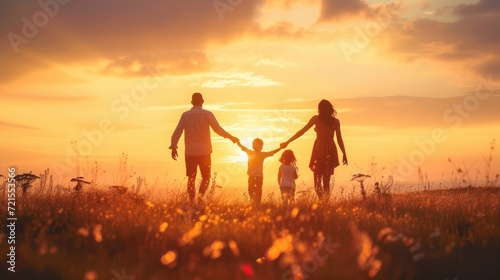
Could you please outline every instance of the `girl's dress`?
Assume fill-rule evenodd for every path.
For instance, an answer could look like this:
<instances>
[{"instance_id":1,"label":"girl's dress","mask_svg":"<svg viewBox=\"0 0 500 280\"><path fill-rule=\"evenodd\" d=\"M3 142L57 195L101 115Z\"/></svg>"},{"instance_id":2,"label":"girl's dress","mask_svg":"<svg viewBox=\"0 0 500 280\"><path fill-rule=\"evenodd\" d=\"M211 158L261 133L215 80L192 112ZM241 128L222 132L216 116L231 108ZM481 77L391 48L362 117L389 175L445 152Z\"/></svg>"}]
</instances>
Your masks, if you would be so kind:
<instances>
[{"instance_id":1,"label":"girl's dress","mask_svg":"<svg viewBox=\"0 0 500 280\"><path fill-rule=\"evenodd\" d=\"M317 174L326 174L328 171L330 175L334 175L334 168L340 165L337 148L335 143L333 139L335 132L335 128L338 122L336 118L333 125L329 125L322 122L318 119L315 125L315 129L317 137L314 143L309 166L312 171Z\"/></svg>"}]
</instances>

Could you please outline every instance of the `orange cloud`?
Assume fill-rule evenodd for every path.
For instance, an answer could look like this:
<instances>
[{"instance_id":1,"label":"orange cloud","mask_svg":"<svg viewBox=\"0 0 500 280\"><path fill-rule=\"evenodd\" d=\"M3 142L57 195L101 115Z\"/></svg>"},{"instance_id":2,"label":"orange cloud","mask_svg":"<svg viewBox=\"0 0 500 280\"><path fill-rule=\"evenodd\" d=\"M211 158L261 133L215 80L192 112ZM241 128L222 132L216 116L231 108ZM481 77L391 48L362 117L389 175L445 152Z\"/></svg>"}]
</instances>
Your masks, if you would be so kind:
<instances>
[{"instance_id":1,"label":"orange cloud","mask_svg":"<svg viewBox=\"0 0 500 280\"><path fill-rule=\"evenodd\" d=\"M143 1L121 0L99 1L95 0L81 1L43 0L34 2L2 1L0 7L2 14L0 29L0 34L9 34L1 40L0 49L2 64L0 68L0 79L8 81L37 69L48 68L51 63L91 63L95 61L109 61L109 66L103 70L108 74L129 75L142 75L141 67L151 64L157 65L166 74L172 75L203 71L209 68L210 64L202 50L209 44L224 44L242 36L254 23L252 19L262 1L243 1L236 6L221 10L216 8L213 1L188 0L184 1L163 1L147 0ZM53 3L49 8L38 3ZM134 62L138 63L138 69L132 67Z\"/></svg>"},{"instance_id":2,"label":"orange cloud","mask_svg":"<svg viewBox=\"0 0 500 280\"><path fill-rule=\"evenodd\" d=\"M406 61L427 60L450 63L457 62L457 66L475 74L486 76L491 74L495 77L500 76L500 59L498 51L500 47L500 34L495 27L500 25L500 5L498 1L492 0L481 0L477 4L461 5L450 7L446 10L452 11L459 18L455 21L445 22L429 19L418 19L408 20L402 25L393 25L385 38L389 45L388 54L399 57Z\"/></svg>"},{"instance_id":3,"label":"orange cloud","mask_svg":"<svg viewBox=\"0 0 500 280\"><path fill-rule=\"evenodd\" d=\"M37 129L36 127L25 125L17 123L8 122L2 121L0 119L0 129L10 129L14 128L15 129L27 129L32 130Z\"/></svg>"}]
</instances>

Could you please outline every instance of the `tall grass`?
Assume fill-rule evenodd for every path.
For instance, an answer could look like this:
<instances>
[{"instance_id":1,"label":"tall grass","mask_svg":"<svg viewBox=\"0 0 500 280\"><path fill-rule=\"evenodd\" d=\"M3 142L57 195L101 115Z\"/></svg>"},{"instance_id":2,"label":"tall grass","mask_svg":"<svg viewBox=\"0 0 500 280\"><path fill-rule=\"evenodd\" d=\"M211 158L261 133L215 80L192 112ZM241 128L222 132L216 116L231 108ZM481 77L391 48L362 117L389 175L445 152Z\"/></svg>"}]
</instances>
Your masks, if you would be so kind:
<instances>
[{"instance_id":1,"label":"tall grass","mask_svg":"<svg viewBox=\"0 0 500 280\"><path fill-rule=\"evenodd\" d=\"M79 192L54 183L48 169L27 195L19 195L16 204L16 241L17 271L14 275L6 270L6 262L1 259L0 279L152 279L496 279L500 272L500 189L491 174L494 146L492 142L484 174L486 184L471 186L473 182L459 166L454 165L454 188L443 190L432 190L428 187L404 193L393 193L394 179L372 162L371 175L361 195L355 186L348 195L346 186L336 186L341 190L339 195L325 201L317 201L312 186L304 185L296 197L296 204L290 207L281 207L279 194L275 191L267 194L262 205L255 209L239 191L232 193L218 188L215 179L212 183L213 191L202 204L189 205L184 180L155 179L150 182L143 177L134 177L126 157L120 157L116 183L120 188L97 187L97 178L104 173L95 162L94 168L78 170L91 170L88 177L94 185ZM0 251L4 259L8 248L5 234L0 234ZM7 209L0 208L0 213L5 218Z\"/></svg>"},{"instance_id":2,"label":"tall grass","mask_svg":"<svg viewBox=\"0 0 500 280\"><path fill-rule=\"evenodd\" d=\"M302 197L293 208L281 208L276 200L270 200L256 210L243 201L240 196L217 194L203 205L187 205L185 193L172 191L164 201L144 200L128 194L122 195L110 191L92 190L84 192L66 193L55 196L35 195L22 198L18 201L18 265L16 275L22 279L81 279L95 274L100 279L112 279L112 270L119 271L125 268L128 275L134 275L138 279L414 279L491 279L500 272L496 264L500 257L500 191L495 188L444 190L390 195L390 199L382 199L370 194L365 200L355 199L319 203L313 198ZM326 243L337 245L329 252L323 249ZM3 253L6 249L7 243L3 238L0 247Z\"/></svg>"}]
</instances>

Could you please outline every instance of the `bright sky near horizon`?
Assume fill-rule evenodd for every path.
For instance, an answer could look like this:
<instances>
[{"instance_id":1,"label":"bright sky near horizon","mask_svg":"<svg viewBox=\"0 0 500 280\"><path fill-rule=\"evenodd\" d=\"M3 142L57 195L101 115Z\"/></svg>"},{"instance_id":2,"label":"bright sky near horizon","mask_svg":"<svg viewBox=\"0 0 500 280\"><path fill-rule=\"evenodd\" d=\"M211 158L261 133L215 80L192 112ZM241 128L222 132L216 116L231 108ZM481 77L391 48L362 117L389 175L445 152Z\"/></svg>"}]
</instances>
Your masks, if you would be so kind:
<instances>
[{"instance_id":1,"label":"bright sky near horizon","mask_svg":"<svg viewBox=\"0 0 500 280\"><path fill-rule=\"evenodd\" d=\"M66 174L58 182L65 185L75 175L88 176L95 161L106 173L100 178L114 185L121 153L128 154L128 165L137 176L145 176L152 182L157 176L162 180L183 180L184 162L182 157L176 162L170 158L170 137L182 112L190 108L190 97L193 92L203 92L206 109L212 110L224 128L250 147L253 137L264 139L264 150L273 150L300 129L316 112L319 99L329 99L337 108L350 165L337 168L337 182L345 183L355 173L373 174L379 181L393 174L399 182L417 180L419 171L430 180L451 183L456 168L468 171L466 181L483 180L488 172L493 177L500 172L500 159L494 157L489 171L487 163L492 140L500 138L500 31L500 2L496 0L388 1L362 0L276 0L96 1L59 0L17 1L8 0L0 2L0 132L0 174L6 174L8 166L17 166L20 172L42 173L48 167L54 175ZM246 187L245 156L237 146L213 133L213 172L218 172L218 184ZM313 129L288 147L297 153L302 183L310 184L312 175L307 166L315 135ZM275 187L279 154L266 160L264 185ZM75 164L77 151L80 155L80 164Z\"/></svg>"}]
</instances>

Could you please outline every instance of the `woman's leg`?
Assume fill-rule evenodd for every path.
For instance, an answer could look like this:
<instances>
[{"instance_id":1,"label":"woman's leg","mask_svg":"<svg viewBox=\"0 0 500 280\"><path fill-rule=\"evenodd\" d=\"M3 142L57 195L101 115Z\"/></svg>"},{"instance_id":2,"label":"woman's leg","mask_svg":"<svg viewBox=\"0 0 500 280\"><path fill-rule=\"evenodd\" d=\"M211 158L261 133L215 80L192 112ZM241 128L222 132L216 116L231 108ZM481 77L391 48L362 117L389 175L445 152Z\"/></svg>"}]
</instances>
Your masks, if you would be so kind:
<instances>
[{"instance_id":1,"label":"woman's leg","mask_svg":"<svg viewBox=\"0 0 500 280\"><path fill-rule=\"evenodd\" d=\"M316 191L317 196L318 194L318 199L320 199L321 200L325 194L324 187L323 182L324 184L323 175L324 174L314 173L314 188Z\"/></svg>"},{"instance_id":2,"label":"woman's leg","mask_svg":"<svg viewBox=\"0 0 500 280\"><path fill-rule=\"evenodd\" d=\"M330 196L331 191L330 186L330 181L331 177L334 173L334 169L330 167L333 165L328 156L328 160L327 162L324 170L322 175L323 187L324 194L324 198L328 200Z\"/></svg>"},{"instance_id":3,"label":"woman's leg","mask_svg":"<svg viewBox=\"0 0 500 280\"><path fill-rule=\"evenodd\" d=\"M322 176L323 184L324 198L327 199L329 199L330 195L330 181L331 175L329 174L325 174Z\"/></svg>"},{"instance_id":4,"label":"woman's leg","mask_svg":"<svg viewBox=\"0 0 500 280\"><path fill-rule=\"evenodd\" d=\"M323 195L322 179L322 175L317 173L314 173L314 187L316 192L319 199L322 199Z\"/></svg>"}]
</instances>

